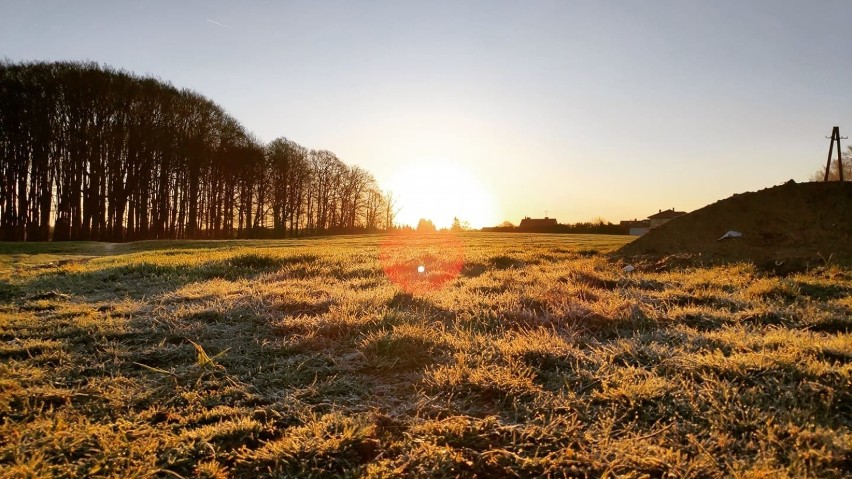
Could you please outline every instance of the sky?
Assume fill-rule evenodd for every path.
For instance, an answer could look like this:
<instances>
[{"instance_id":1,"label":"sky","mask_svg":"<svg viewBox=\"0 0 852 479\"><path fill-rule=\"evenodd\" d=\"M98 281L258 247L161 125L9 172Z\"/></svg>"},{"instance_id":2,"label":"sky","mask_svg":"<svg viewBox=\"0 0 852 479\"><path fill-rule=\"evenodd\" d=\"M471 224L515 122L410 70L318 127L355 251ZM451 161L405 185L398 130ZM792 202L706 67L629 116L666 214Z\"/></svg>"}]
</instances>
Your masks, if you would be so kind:
<instances>
[{"instance_id":1,"label":"sky","mask_svg":"<svg viewBox=\"0 0 852 479\"><path fill-rule=\"evenodd\" d=\"M446 225L450 213L476 227L547 215L565 223L602 218L612 221L646 217L662 209L694 210L736 193L761 189L791 180L804 181L825 164L831 127L838 124L844 136L852 131L852 1L689 1L340 1L0 1L0 57L12 61L49 60L89 60L161 79L208 96L264 142L283 136L310 148L331 150L344 162L365 168L400 198L404 223L432 214L437 225Z\"/></svg>"}]
</instances>

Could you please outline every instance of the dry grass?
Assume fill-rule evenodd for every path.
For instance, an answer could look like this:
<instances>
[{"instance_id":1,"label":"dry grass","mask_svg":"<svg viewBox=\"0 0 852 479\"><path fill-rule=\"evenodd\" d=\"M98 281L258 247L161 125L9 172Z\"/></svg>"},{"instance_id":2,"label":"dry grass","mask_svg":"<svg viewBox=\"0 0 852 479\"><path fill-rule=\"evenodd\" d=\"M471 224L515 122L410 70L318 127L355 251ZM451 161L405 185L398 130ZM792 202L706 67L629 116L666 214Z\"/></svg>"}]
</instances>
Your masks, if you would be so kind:
<instances>
[{"instance_id":1,"label":"dry grass","mask_svg":"<svg viewBox=\"0 0 852 479\"><path fill-rule=\"evenodd\" d=\"M852 467L852 272L834 265L786 277L769 276L748 264L627 274L605 254L628 239L619 237L469 234L451 242L430 235L396 243L372 236L297 241L239 242L148 242L120 245L91 244L0 245L0 476L5 477L739 477L844 477Z\"/></svg>"}]
</instances>

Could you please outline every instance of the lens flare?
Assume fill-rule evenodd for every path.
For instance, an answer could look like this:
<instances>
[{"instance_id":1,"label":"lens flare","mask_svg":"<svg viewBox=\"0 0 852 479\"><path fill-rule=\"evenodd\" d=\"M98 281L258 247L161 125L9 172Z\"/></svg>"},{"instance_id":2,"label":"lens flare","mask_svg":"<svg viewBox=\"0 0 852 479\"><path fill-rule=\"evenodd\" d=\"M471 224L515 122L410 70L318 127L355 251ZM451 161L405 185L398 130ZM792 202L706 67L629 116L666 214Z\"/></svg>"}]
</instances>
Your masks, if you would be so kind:
<instances>
[{"instance_id":1,"label":"lens flare","mask_svg":"<svg viewBox=\"0 0 852 479\"><path fill-rule=\"evenodd\" d=\"M387 278L405 292L413 294L439 290L459 276L464 265L464 242L455 234L447 232L429 234L409 233L394 234L387 237L381 243L379 253L379 261Z\"/></svg>"}]
</instances>

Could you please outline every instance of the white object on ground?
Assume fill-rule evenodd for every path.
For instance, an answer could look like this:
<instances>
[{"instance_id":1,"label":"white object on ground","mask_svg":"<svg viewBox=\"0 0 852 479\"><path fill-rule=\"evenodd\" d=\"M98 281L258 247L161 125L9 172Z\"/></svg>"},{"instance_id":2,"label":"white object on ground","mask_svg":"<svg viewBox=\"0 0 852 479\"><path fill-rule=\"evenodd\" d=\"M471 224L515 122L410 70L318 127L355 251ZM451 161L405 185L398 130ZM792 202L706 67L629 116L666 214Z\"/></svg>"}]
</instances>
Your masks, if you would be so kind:
<instances>
[{"instance_id":1,"label":"white object on ground","mask_svg":"<svg viewBox=\"0 0 852 479\"><path fill-rule=\"evenodd\" d=\"M720 241L729 238L738 238L743 236L744 235L740 232L733 230L728 230L730 231L726 232L723 236L718 239Z\"/></svg>"},{"instance_id":2,"label":"white object on ground","mask_svg":"<svg viewBox=\"0 0 852 479\"><path fill-rule=\"evenodd\" d=\"M632 265L628 265L623 268L623 272L628 273L633 272L635 269L636 268Z\"/></svg>"}]
</instances>

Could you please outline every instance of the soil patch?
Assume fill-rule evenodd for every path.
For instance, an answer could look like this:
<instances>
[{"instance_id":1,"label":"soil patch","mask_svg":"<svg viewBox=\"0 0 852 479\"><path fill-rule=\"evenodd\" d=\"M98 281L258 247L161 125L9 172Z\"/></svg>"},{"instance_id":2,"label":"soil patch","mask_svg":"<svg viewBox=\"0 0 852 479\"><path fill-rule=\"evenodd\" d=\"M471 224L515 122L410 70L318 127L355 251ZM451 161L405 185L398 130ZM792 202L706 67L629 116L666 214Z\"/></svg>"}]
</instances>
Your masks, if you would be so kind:
<instances>
[{"instance_id":1,"label":"soil patch","mask_svg":"<svg viewBox=\"0 0 852 479\"><path fill-rule=\"evenodd\" d=\"M665 223L615 252L616 256L641 262L672 258L680 262L711 264L742 261L752 262L759 266L781 272L828 264L852 265L852 182L802 183L798 184L791 180L785 184L753 192L737 194ZM719 240L728 231L742 232L742 237Z\"/></svg>"}]
</instances>

